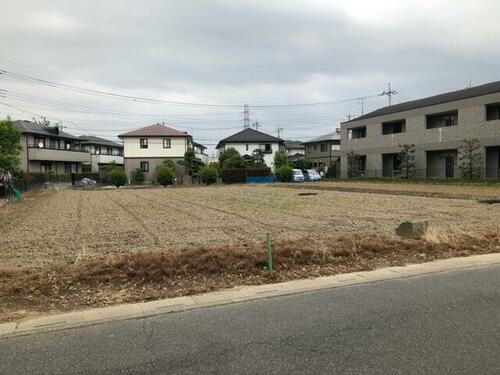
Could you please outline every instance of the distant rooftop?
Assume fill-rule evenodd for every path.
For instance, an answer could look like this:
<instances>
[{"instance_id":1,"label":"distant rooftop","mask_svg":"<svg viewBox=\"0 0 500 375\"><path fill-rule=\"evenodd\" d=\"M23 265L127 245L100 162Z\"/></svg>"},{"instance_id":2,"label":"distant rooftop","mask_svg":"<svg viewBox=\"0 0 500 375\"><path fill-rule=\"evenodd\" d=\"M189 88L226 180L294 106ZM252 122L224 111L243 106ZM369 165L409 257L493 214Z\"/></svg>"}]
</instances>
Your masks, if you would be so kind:
<instances>
[{"instance_id":1,"label":"distant rooftop","mask_svg":"<svg viewBox=\"0 0 500 375\"><path fill-rule=\"evenodd\" d=\"M280 143L284 141L281 139L267 134L250 128L246 128L239 132L221 140L219 142L216 148L219 148L226 143L240 143L269 142L276 142Z\"/></svg>"},{"instance_id":2,"label":"distant rooftop","mask_svg":"<svg viewBox=\"0 0 500 375\"><path fill-rule=\"evenodd\" d=\"M289 149L304 149L305 147L302 141L294 140L285 140L284 143L286 148Z\"/></svg>"},{"instance_id":3,"label":"distant rooftop","mask_svg":"<svg viewBox=\"0 0 500 375\"><path fill-rule=\"evenodd\" d=\"M125 137L159 137L163 136L168 137L189 137L190 135L186 132L177 130L162 124L157 123L153 125L141 128L125 133L119 135L120 138Z\"/></svg>"},{"instance_id":4,"label":"distant rooftop","mask_svg":"<svg viewBox=\"0 0 500 375\"><path fill-rule=\"evenodd\" d=\"M341 139L340 135L340 131L334 131L334 132L323 135L305 142L304 143L304 144L311 143L322 142L334 140L339 140Z\"/></svg>"},{"instance_id":5,"label":"distant rooftop","mask_svg":"<svg viewBox=\"0 0 500 375\"><path fill-rule=\"evenodd\" d=\"M27 133L41 135L49 137L58 138L62 138L66 139L82 141L82 138L73 135L65 132L61 130L56 126L50 126L48 127L34 122L23 120L19 120L13 122L15 126L19 128L23 133Z\"/></svg>"},{"instance_id":6,"label":"distant rooftop","mask_svg":"<svg viewBox=\"0 0 500 375\"><path fill-rule=\"evenodd\" d=\"M83 136L78 137L82 139L82 144L93 144L106 146L117 147L123 147L123 145L100 137L87 135L81 135Z\"/></svg>"},{"instance_id":7,"label":"distant rooftop","mask_svg":"<svg viewBox=\"0 0 500 375\"><path fill-rule=\"evenodd\" d=\"M354 121L366 119L391 114L406 111L419 108L441 104L461 100L495 93L500 92L500 80L482 85L432 96L420 99L397 104L390 106L384 107L345 122L348 123Z\"/></svg>"}]
</instances>

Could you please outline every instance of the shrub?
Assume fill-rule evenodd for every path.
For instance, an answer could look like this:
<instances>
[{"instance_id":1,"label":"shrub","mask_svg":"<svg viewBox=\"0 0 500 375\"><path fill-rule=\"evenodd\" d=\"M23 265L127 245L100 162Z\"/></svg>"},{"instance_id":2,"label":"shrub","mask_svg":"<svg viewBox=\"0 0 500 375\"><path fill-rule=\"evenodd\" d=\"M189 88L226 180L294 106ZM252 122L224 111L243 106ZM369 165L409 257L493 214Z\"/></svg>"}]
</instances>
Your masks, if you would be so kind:
<instances>
[{"instance_id":1,"label":"shrub","mask_svg":"<svg viewBox=\"0 0 500 375\"><path fill-rule=\"evenodd\" d=\"M143 183L145 179L145 175L143 171L139 168L136 168L131 172L130 177L133 184L141 184Z\"/></svg>"},{"instance_id":2,"label":"shrub","mask_svg":"<svg viewBox=\"0 0 500 375\"><path fill-rule=\"evenodd\" d=\"M347 155L347 172L348 178L356 178L361 176L361 162L360 155L356 154L354 151L350 151Z\"/></svg>"},{"instance_id":3,"label":"shrub","mask_svg":"<svg viewBox=\"0 0 500 375\"><path fill-rule=\"evenodd\" d=\"M204 166L206 167L202 167L199 171L199 176L202 182L209 185L217 182L217 179L218 171L214 168L210 166Z\"/></svg>"},{"instance_id":4,"label":"shrub","mask_svg":"<svg viewBox=\"0 0 500 375\"><path fill-rule=\"evenodd\" d=\"M171 185L174 183L175 177L175 171L171 168L165 165L162 165L156 168L156 179L159 184L163 186Z\"/></svg>"},{"instance_id":5,"label":"shrub","mask_svg":"<svg viewBox=\"0 0 500 375\"><path fill-rule=\"evenodd\" d=\"M311 161L307 159L302 158L292 162L293 167L297 169L306 170L311 169L312 167L312 163Z\"/></svg>"},{"instance_id":6,"label":"shrub","mask_svg":"<svg viewBox=\"0 0 500 375\"><path fill-rule=\"evenodd\" d=\"M470 180L477 179L481 178L481 166L483 158L481 151L481 146L479 140L474 138L475 139L464 139L461 144L459 150L459 168L462 178Z\"/></svg>"},{"instance_id":7,"label":"shrub","mask_svg":"<svg viewBox=\"0 0 500 375\"><path fill-rule=\"evenodd\" d=\"M175 166L172 160L168 159L167 159L163 161L163 165L164 165L174 170L175 170Z\"/></svg>"},{"instance_id":8,"label":"shrub","mask_svg":"<svg viewBox=\"0 0 500 375\"><path fill-rule=\"evenodd\" d=\"M288 182L292 181L293 177L293 169L291 166L287 165L283 165L276 170L275 174L277 178L280 182Z\"/></svg>"},{"instance_id":9,"label":"shrub","mask_svg":"<svg viewBox=\"0 0 500 375\"><path fill-rule=\"evenodd\" d=\"M109 183L117 187L118 188L121 186L125 185L127 182L127 177L124 170L119 168L112 168L108 173L108 179Z\"/></svg>"},{"instance_id":10,"label":"shrub","mask_svg":"<svg viewBox=\"0 0 500 375\"><path fill-rule=\"evenodd\" d=\"M246 172L247 177L264 177L271 176L272 174L272 172L270 168L268 167L257 167L253 168L247 168L246 170L247 174Z\"/></svg>"}]
</instances>

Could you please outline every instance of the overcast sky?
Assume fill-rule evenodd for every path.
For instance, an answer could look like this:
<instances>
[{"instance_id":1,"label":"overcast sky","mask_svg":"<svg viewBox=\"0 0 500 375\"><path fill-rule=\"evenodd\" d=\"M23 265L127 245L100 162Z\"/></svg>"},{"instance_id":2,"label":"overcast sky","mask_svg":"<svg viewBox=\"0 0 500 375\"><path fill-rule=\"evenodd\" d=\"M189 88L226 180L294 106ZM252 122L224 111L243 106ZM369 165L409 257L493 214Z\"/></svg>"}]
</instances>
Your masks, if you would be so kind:
<instances>
[{"instance_id":1,"label":"overcast sky","mask_svg":"<svg viewBox=\"0 0 500 375\"><path fill-rule=\"evenodd\" d=\"M74 1L61 0L41 1L0 0L0 69L23 75L74 86L169 101L231 105L239 107L207 107L146 103L78 93L19 79L7 74L0 75L0 89L7 90L0 98L0 116L29 119L37 114L62 121L68 131L77 134L89 133L110 138L127 130L164 121L174 127L193 133L195 140L211 146L219 139L238 131L243 125L243 104L249 104L251 121L259 120L261 131L276 135L276 128L283 128L282 138L304 140L333 131L348 115L355 116L361 114L361 101L349 99L378 94L387 89L388 81L398 93L393 102L399 102L466 87L500 79L498 38L500 34L500 1L411 0L340 0L246 1L242 0ZM257 105L271 105L313 103L325 101L344 101L340 103L295 107L251 108ZM365 112L387 105L387 97L374 97L365 100Z\"/></svg>"}]
</instances>

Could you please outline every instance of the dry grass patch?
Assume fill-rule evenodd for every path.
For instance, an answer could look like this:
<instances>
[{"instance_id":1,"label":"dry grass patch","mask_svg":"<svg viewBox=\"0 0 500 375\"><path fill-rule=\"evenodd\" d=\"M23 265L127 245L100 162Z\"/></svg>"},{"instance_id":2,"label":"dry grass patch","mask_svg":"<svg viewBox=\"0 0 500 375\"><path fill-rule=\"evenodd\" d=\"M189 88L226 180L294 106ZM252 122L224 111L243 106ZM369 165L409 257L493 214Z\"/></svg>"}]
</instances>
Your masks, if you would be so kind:
<instances>
[{"instance_id":1,"label":"dry grass patch","mask_svg":"<svg viewBox=\"0 0 500 375\"><path fill-rule=\"evenodd\" d=\"M274 257L275 272L272 278L267 277L264 243L235 246L207 247L200 246L182 250L146 252L114 255L67 266L55 266L41 270L0 271L0 321L6 321L33 314L51 311L65 311L92 306L103 306L116 303L134 302L193 294L245 284L259 284L315 276L327 275L373 269L385 266L424 262L442 258L500 252L500 236L497 232L465 233L453 231L452 235L435 228L430 228L422 240L407 240L379 234L350 236L336 236L329 239L317 240L305 238L301 241L277 241L274 245Z\"/></svg>"}]
</instances>

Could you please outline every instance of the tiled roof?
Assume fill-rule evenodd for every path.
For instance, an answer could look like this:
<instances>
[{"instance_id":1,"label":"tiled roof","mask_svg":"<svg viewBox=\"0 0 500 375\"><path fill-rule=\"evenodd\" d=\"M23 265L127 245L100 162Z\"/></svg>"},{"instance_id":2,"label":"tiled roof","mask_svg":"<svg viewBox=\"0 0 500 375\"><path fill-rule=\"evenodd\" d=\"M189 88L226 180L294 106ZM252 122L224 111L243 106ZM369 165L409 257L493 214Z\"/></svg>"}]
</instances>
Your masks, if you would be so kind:
<instances>
[{"instance_id":1,"label":"tiled roof","mask_svg":"<svg viewBox=\"0 0 500 375\"><path fill-rule=\"evenodd\" d=\"M339 130L334 132L330 133L324 135L310 140L303 143L312 143L328 141L335 140L340 140L341 138Z\"/></svg>"},{"instance_id":2,"label":"tiled roof","mask_svg":"<svg viewBox=\"0 0 500 375\"><path fill-rule=\"evenodd\" d=\"M59 138L82 141L82 139L78 137L68 133L62 131L54 126L48 127L29 121L23 120L19 120L12 123L17 127L24 133L34 134L46 136L48 137Z\"/></svg>"},{"instance_id":3,"label":"tiled roof","mask_svg":"<svg viewBox=\"0 0 500 375\"><path fill-rule=\"evenodd\" d=\"M189 137L190 135L186 132L177 130L158 123L153 125L134 130L120 135L117 137L159 137L163 136L172 137Z\"/></svg>"},{"instance_id":4,"label":"tiled roof","mask_svg":"<svg viewBox=\"0 0 500 375\"><path fill-rule=\"evenodd\" d=\"M279 138L261 132L250 128L247 128L243 130L224 139L220 140L216 148L220 148L223 144L230 143L243 143L250 142L248 143L257 142L277 142L279 143L284 141Z\"/></svg>"},{"instance_id":5,"label":"tiled roof","mask_svg":"<svg viewBox=\"0 0 500 375\"><path fill-rule=\"evenodd\" d=\"M430 106L456 101L489 94L500 92L500 81L496 81L491 83L446 93L398 104L381 108L348 121L349 122L371 118L391 114L410 110Z\"/></svg>"},{"instance_id":6,"label":"tiled roof","mask_svg":"<svg viewBox=\"0 0 500 375\"><path fill-rule=\"evenodd\" d=\"M294 140L285 140L284 143L286 148L289 149L304 149L305 147L302 141Z\"/></svg>"},{"instance_id":7,"label":"tiled roof","mask_svg":"<svg viewBox=\"0 0 500 375\"><path fill-rule=\"evenodd\" d=\"M123 145L116 142L95 136L85 135L81 135L83 136L78 137L82 139L82 144L92 144L108 146L115 147L123 147Z\"/></svg>"}]
</instances>

